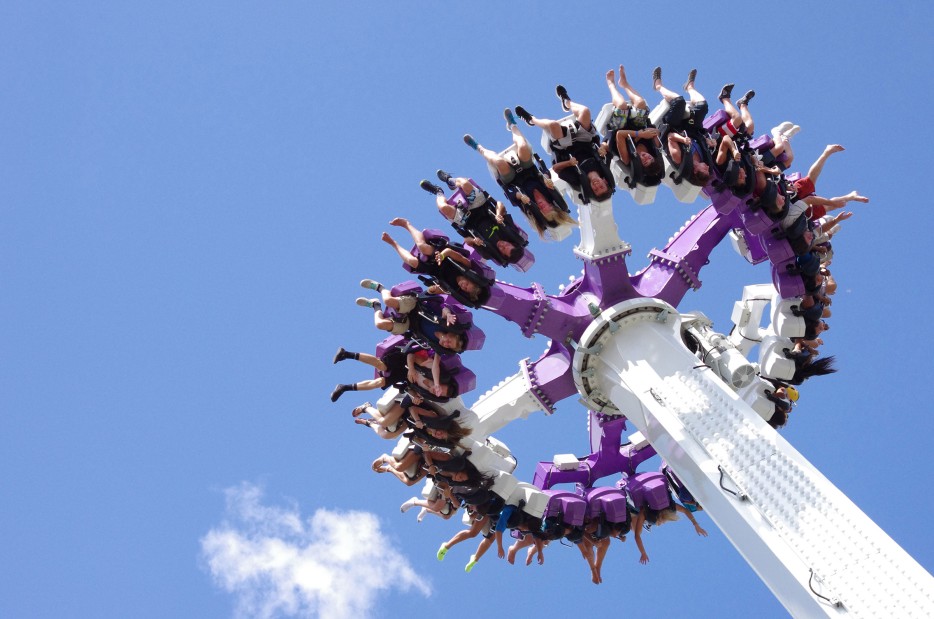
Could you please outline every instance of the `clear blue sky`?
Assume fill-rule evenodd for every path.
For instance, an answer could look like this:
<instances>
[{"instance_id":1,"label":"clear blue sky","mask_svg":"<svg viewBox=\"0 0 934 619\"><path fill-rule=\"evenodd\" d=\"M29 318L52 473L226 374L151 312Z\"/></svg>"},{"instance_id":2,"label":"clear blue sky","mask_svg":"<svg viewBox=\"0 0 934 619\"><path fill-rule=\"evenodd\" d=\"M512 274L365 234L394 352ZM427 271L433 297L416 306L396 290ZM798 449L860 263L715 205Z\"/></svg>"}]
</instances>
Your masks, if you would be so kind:
<instances>
[{"instance_id":1,"label":"clear blue sky","mask_svg":"<svg viewBox=\"0 0 934 619\"><path fill-rule=\"evenodd\" d=\"M840 285L825 351L837 355L840 373L808 382L784 435L929 571L934 567L934 540L923 519L934 510L930 484L932 422L927 401L932 335L924 320L932 299L929 286L931 131L923 110L932 97L931 9L926 3L782 3L653 9L617 3L410 3L48 2L37 0L0 6L0 571L0 617L225 617L245 608L287 616L326 615L346 601L354 615L510 613L569 616L586 613L688 613L699 617L784 616L784 611L705 515L710 538L700 539L682 522L646 535L651 564L642 567L632 542L612 547L599 588L574 548L550 547L544 567L510 567L489 554L469 576L462 569L475 543L463 543L438 564L434 550L461 525L397 511L412 491L369 470L370 461L389 446L350 421L354 393L331 405L332 385L367 377L362 365L330 365L336 347L370 351L379 338L368 312L353 305L362 276L390 282L406 279L391 251L377 239L391 217L403 214L422 227L444 226L417 182L443 167L494 186L480 159L460 142L465 131L492 146L506 145L501 109L521 104L543 116L560 114L554 84L596 109L607 100L603 74L621 62L652 104L649 73L659 63L672 87L697 66L699 88L713 101L724 81L758 93L751 107L761 130L788 119L804 127L793 143L802 167L834 141L846 145L821 176L821 192L838 196L854 188L871 197L835 240L834 272ZM555 415L513 424L499 435L520 458L518 476L530 480L535 462L561 452L586 453L585 411L566 400ZM226 534L229 539L278 541L301 570L275 582L302 582L307 599L236 585L232 571L250 558L211 556L206 545ZM613 200L621 235L633 245L633 272L702 204L682 205L661 188L655 205L637 207L622 193ZM767 280L768 274L721 246L681 308L703 310L723 331L743 285ZM495 316L481 315L488 345L463 359L478 375L478 395L544 349ZM501 273L512 283L540 282L550 291L579 271L573 236L559 244L532 243L538 262L529 274ZM315 588L329 577L343 596L333 602Z\"/></svg>"}]
</instances>

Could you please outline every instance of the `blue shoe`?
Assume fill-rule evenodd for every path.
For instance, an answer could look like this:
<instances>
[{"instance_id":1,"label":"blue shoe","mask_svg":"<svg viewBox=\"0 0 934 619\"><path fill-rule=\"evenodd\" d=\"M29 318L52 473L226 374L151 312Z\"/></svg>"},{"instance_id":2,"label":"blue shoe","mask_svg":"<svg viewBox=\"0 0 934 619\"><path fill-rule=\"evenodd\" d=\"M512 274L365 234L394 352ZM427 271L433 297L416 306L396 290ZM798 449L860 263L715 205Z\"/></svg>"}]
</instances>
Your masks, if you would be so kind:
<instances>
[{"instance_id":1,"label":"blue shoe","mask_svg":"<svg viewBox=\"0 0 934 619\"><path fill-rule=\"evenodd\" d=\"M507 122L507 129L510 129L517 124L516 119L512 112L508 107L504 111L504 116Z\"/></svg>"},{"instance_id":2,"label":"blue shoe","mask_svg":"<svg viewBox=\"0 0 934 619\"><path fill-rule=\"evenodd\" d=\"M465 134L463 138L464 142L470 147L475 150L478 150L479 146L478 142L469 134Z\"/></svg>"}]
</instances>

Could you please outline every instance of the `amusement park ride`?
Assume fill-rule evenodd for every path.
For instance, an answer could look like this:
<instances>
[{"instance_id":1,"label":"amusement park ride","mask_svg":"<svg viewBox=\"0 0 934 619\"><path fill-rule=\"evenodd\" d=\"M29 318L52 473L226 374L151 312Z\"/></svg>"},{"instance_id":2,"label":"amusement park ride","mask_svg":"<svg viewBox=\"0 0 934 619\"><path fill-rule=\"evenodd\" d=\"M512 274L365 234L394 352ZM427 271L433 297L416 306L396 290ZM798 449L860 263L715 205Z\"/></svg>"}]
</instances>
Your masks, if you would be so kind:
<instances>
[{"instance_id":1,"label":"amusement park ride","mask_svg":"<svg viewBox=\"0 0 934 619\"><path fill-rule=\"evenodd\" d=\"M644 503L666 502L669 491L693 498L718 526L787 610L796 617L934 617L934 579L766 422L774 408L766 378L790 380L795 365L783 354L805 330L794 306L805 287L794 270L795 254L787 239L776 233L776 222L743 195L677 181L677 170L666 160L665 183L681 202L693 202L702 191L711 202L688 221L663 248L650 251L650 264L632 276L626 264L631 247L619 237L610 200L596 201L552 174L552 183L578 207L580 240L573 253L583 264L583 274L553 295L538 285L519 287L497 280L481 307L516 324L526 338L541 334L550 340L541 358L519 362L519 371L492 388L470 407L470 461L496 478L491 488L504 502L538 518L556 518L573 527L597 513L610 521L638 493ZM590 455L583 459L561 454L537 465L532 483L519 482L512 474L516 464L507 447L491 436L506 425L539 410L550 415L557 403L574 395L589 411ZM704 314L677 309L688 291L700 287L699 275L713 249L727 238L750 263L771 262L772 283L746 287L732 310L733 330L727 335L716 333ZM653 202L656 188L631 183L631 172L616 159L611 167L619 192L628 191L637 203ZM668 465L663 472L636 472L637 465L656 453ZM705 119L704 127L713 132L725 119L722 111ZM599 479L622 474L625 481L615 486L597 486ZM612 107L609 103L594 121L598 129L605 126ZM466 206L467 196L458 188L446 202ZM750 149L767 149L771 138L765 136L749 142ZM658 124L669 107L664 101L650 116ZM621 438L627 421L639 431L626 441ZM469 409L459 397L443 407ZM558 484L576 484L576 492L553 489ZM391 388L380 402L384 404L399 394ZM396 452L402 454L408 441L402 438ZM572 127L573 115L559 121ZM549 151L547 134L541 144Z\"/></svg>"}]
</instances>

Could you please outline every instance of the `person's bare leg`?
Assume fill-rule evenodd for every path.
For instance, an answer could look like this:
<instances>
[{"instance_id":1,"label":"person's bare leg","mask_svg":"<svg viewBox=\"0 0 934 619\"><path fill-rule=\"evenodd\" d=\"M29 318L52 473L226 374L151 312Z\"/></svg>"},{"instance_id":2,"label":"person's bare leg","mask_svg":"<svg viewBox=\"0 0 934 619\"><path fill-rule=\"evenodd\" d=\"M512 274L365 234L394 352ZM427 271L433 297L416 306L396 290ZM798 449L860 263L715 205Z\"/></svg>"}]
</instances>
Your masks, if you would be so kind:
<instances>
[{"instance_id":1,"label":"person's bare leg","mask_svg":"<svg viewBox=\"0 0 934 619\"><path fill-rule=\"evenodd\" d=\"M401 227L407 230L412 237L418 248L421 253L427 256L433 255L434 249L431 245L427 243L422 231L413 226L406 218L401 217L397 217L390 221L390 225Z\"/></svg>"},{"instance_id":2,"label":"person's bare leg","mask_svg":"<svg viewBox=\"0 0 934 619\"><path fill-rule=\"evenodd\" d=\"M707 99L704 98L704 95L700 94L694 86L694 82L688 82L688 87L684 90L687 90L688 96L690 99L691 103L698 104L705 102Z\"/></svg>"},{"instance_id":3,"label":"person's bare leg","mask_svg":"<svg viewBox=\"0 0 934 619\"><path fill-rule=\"evenodd\" d=\"M387 369L386 365L378 358L376 356L366 353L357 353L357 360L368 365L375 368L380 371L386 371Z\"/></svg>"},{"instance_id":4,"label":"person's bare leg","mask_svg":"<svg viewBox=\"0 0 934 619\"><path fill-rule=\"evenodd\" d=\"M653 74L653 87L666 101L670 102L679 96L678 94L665 87L662 82L660 68L656 68Z\"/></svg>"},{"instance_id":5,"label":"person's bare leg","mask_svg":"<svg viewBox=\"0 0 934 619\"><path fill-rule=\"evenodd\" d=\"M500 176L505 176L511 171L511 167L508 161L502 157L496 152L478 144L476 148L477 152L481 154L490 166L491 165ZM513 131L515 143L515 133L519 130L515 129Z\"/></svg>"},{"instance_id":6,"label":"person's bare leg","mask_svg":"<svg viewBox=\"0 0 934 619\"><path fill-rule=\"evenodd\" d=\"M729 97L720 98L724 109L730 117L733 124L737 129L742 121L742 117L738 109L733 104Z\"/></svg>"},{"instance_id":7,"label":"person's bare leg","mask_svg":"<svg viewBox=\"0 0 934 619\"><path fill-rule=\"evenodd\" d=\"M605 538L596 542L596 548L595 571L600 584L602 581L602 576L601 572L602 564L609 548L611 540L609 538Z\"/></svg>"},{"instance_id":8,"label":"person's bare leg","mask_svg":"<svg viewBox=\"0 0 934 619\"><path fill-rule=\"evenodd\" d=\"M748 108L748 104L743 101L740 101L739 106L740 115L743 123L745 124L745 131L750 137L754 136L754 122Z\"/></svg>"},{"instance_id":9,"label":"person's bare leg","mask_svg":"<svg viewBox=\"0 0 934 619\"><path fill-rule=\"evenodd\" d=\"M381 239L392 247L397 253L405 264L415 269L418 265L418 259L406 249L399 245L387 232L382 232Z\"/></svg>"},{"instance_id":10,"label":"person's bare leg","mask_svg":"<svg viewBox=\"0 0 934 619\"><path fill-rule=\"evenodd\" d=\"M630 98L632 107L636 109L648 110L649 109L645 99L634 89L628 81L625 71L624 66L620 64L619 69L619 84Z\"/></svg>"},{"instance_id":11,"label":"person's bare leg","mask_svg":"<svg viewBox=\"0 0 934 619\"><path fill-rule=\"evenodd\" d=\"M549 119L542 119L533 115L530 122L535 126L547 131L553 139L560 139L563 135L563 130L559 122Z\"/></svg>"},{"instance_id":12,"label":"person's bare leg","mask_svg":"<svg viewBox=\"0 0 934 619\"><path fill-rule=\"evenodd\" d=\"M592 126L591 112L588 106L569 100L570 110L576 119L584 129L589 130L593 127Z\"/></svg>"},{"instance_id":13,"label":"person's bare leg","mask_svg":"<svg viewBox=\"0 0 934 619\"><path fill-rule=\"evenodd\" d=\"M615 81L615 72L611 69L606 74L606 81L611 97L611 99L613 106L621 111L628 109L628 104L625 99L616 86Z\"/></svg>"},{"instance_id":14,"label":"person's bare leg","mask_svg":"<svg viewBox=\"0 0 934 619\"><path fill-rule=\"evenodd\" d=\"M531 160L533 152L529 143L516 125L513 125L510 130L519 160L523 162ZM507 171L511 169L507 161L506 163Z\"/></svg>"}]
</instances>

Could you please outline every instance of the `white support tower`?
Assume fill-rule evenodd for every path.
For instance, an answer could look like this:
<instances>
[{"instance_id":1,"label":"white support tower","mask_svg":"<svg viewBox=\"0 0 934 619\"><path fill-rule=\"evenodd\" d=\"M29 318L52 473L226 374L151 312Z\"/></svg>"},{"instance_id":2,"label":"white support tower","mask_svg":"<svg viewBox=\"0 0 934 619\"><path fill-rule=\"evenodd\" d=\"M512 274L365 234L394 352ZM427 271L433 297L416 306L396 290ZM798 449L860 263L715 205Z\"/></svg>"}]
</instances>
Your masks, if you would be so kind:
<instances>
[{"instance_id":1,"label":"white support tower","mask_svg":"<svg viewBox=\"0 0 934 619\"><path fill-rule=\"evenodd\" d=\"M934 579L707 367L703 366L681 341L681 316L669 304L648 298L623 302L603 312L584 333L574 360L574 377L586 405L596 411L622 411L669 464L712 519L790 613L795 617L934 618Z\"/></svg>"}]
</instances>

